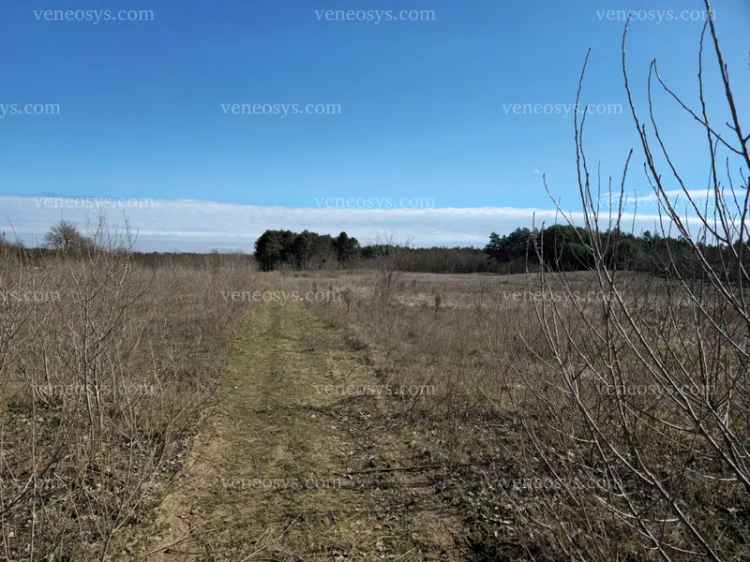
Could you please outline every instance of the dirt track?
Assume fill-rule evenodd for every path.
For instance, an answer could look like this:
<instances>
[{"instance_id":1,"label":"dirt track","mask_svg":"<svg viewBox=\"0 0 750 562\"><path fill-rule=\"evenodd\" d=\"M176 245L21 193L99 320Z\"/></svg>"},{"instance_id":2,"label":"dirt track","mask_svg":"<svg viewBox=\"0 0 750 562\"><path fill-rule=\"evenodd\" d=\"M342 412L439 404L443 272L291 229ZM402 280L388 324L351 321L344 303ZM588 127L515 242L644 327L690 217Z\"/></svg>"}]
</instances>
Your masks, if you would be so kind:
<instances>
[{"instance_id":1,"label":"dirt track","mask_svg":"<svg viewBox=\"0 0 750 562\"><path fill-rule=\"evenodd\" d=\"M256 308L244 322L234 348L231 364L218 391L217 405L193 445L185 471L159 509L157 535L140 556L152 562L205 561L276 561L467 560L456 536L460 535L460 518L446 511L431 487L438 474L424 470L399 470L420 463L411 457L403 437L377 429L369 420L379 416L388 397L356 396L345 388L378 384L360 352L351 349L341 332L326 325L301 305L266 305Z\"/></svg>"}]
</instances>

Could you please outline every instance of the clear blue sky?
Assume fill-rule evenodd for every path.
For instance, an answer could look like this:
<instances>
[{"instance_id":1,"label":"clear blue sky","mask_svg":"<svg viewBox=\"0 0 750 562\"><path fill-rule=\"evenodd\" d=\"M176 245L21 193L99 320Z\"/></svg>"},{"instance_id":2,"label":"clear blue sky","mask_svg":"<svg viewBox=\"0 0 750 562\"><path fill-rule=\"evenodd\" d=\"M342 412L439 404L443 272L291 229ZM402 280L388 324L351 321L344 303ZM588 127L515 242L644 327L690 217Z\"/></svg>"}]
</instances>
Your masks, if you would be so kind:
<instances>
[{"instance_id":1,"label":"clear blue sky","mask_svg":"<svg viewBox=\"0 0 750 562\"><path fill-rule=\"evenodd\" d=\"M572 209L576 205L570 116L507 114L508 104L572 104L579 70L587 48L594 49L584 97L591 103L623 104L625 100L619 63L622 23L603 16L608 9L701 10L699 0L662 1L448 0L351 1L329 0L111 0L7 0L0 23L0 46L3 56L0 103L60 103L61 115L14 115L0 120L0 194L85 196L205 200L241 204L313 207L321 197L431 197L439 207L551 207L537 173L547 172L552 188ZM647 20L633 22L629 54L636 88L643 93L648 60L657 56L664 76L693 103L700 22ZM716 0L717 22L740 101L750 100L750 1ZM603 114L590 117L590 155L606 172L619 173L626 150L636 142L628 111L621 115ZM660 96L660 114L671 127L669 137L690 181L704 186L707 171L701 134ZM32 10L50 9L153 9L155 21L102 23L38 21ZM434 9L435 21L375 23L321 21L314 11L329 9L387 10ZM340 103L341 115L246 116L223 113L221 103ZM640 193L649 192L640 175L628 187ZM721 101L719 89L712 84L707 93L714 101Z\"/></svg>"}]
</instances>

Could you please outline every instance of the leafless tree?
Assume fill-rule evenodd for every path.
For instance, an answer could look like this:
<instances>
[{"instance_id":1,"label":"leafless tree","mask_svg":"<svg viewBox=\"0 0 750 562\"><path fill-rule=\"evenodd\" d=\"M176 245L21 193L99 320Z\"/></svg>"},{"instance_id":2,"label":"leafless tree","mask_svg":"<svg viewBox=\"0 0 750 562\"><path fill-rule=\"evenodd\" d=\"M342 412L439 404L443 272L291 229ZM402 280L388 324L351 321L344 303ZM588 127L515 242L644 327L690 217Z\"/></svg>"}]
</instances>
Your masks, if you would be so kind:
<instances>
[{"instance_id":1,"label":"leafless tree","mask_svg":"<svg viewBox=\"0 0 750 562\"><path fill-rule=\"evenodd\" d=\"M579 81L574 122L577 174L585 232L579 237L594 259L592 270L598 291L596 303L576 301L564 276L548 276L552 263L542 263L540 290L568 295L576 313L570 314L552 299L534 306L545 342L527 342L550 369L536 380L528 380L545 417L527 417L525 423L533 445L534 470L558 482L560 493L523 511L529 523L570 559L605 560L641 552L668 560L694 558L725 560L748 557L746 517L750 487L747 377L750 373L750 312L746 287L750 279L747 272L749 135L744 131L709 0L704 0L708 18L700 37L698 63L699 110L692 109L664 81L654 59L648 72L647 119L641 117L633 95L627 62L628 21L621 41L622 67L625 89L644 160L644 171L658 199L662 232L666 235L675 230L690 247L695 268L687 270L670 251L665 275L656 289L653 279L617 271L610 257L625 217L625 190L634 152L629 151L617 189L608 181L612 204L603 210L601 173L590 165L585 149L586 108L581 101L588 54ZM657 87L688 113L705 135L710 199L703 207L696 202L667 144L656 115L654 91ZM704 50L709 45L720 71L724 99L730 119L725 132L711 120L704 87ZM680 212L667 186L674 180L688 203L688 212ZM549 261L549 252L539 249L540 259ZM726 152L726 166L719 165L722 152Z\"/></svg>"}]
</instances>

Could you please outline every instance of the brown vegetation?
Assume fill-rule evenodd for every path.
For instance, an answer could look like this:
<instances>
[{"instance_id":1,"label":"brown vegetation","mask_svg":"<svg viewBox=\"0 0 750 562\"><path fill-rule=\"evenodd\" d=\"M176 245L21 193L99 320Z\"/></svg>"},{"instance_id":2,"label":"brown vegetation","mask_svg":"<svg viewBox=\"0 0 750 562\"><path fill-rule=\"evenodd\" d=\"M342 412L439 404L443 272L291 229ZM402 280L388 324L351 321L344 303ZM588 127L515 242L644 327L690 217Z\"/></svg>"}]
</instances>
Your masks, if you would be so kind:
<instances>
[{"instance_id":1,"label":"brown vegetation","mask_svg":"<svg viewBox=\"0 0 750 562\"><path fill-rule=\"evenodd\" d=\"M0 260L2 322L0 326L0 557L12 560L29 559L82 560L103 558L114 533L139 521L150 504L157 501L166 479L179 468L186 441L201 414L202 407L223 364L234 321L244 309L221 293L241 275L247 280L247 270L164 267L154 271L135 264L127 255L95 250L82 258L50 257L35 265L24 264L11 254Z\"/></svg>"},{"instance_id":2,"label":"brown vegetation","mask_svg":"<svg viewBox=\"0 0 750 562\"><path fill-rule=\"evenodd\" d=\"M255 301L278 307L302 301L347 338L346 345L363 352L379 379L374 396L364 393L356 400L382 400L378 408L367 408L367 428L399 451L409 448L409 463L385 470L425 471L426 485L465 519L466 541L476 560L741 560L750 558L750 393L750 318L746 248L748 236L750 136L743 130L712 18L701 36L699 64L700 111L693 111L662 81L655 63L650 68L649 88L660 86L687 111L706 135L712 199L703 209L694 203L662 138L649 92L646 124L631 96L624 36L622 49L625 84L646 167L666 223L677 230L691 254L689 270L672 254L660 275L618 271L610 252L621 227L625 185L633 152L626 157L617 207L605 213L599 207L601 185L592 178L584 143L585 111L575 114L576 163L585 224L578 244L589 270L564 274L555 267L555 253L535 240L536 272L516 275L444 275L404 273L405 252L390 252L371 262L373 270L255 274L240 258L210 261L202 268L162 263L139 265L130 253L77 244L75 254L18 259L19 249L0 253L0 552L6 559L105 560L114 536L142 523L162 495L164 482L179 469L185 447L224 364L235 320ZM703 56L708 45L717 60L730 117L728 133L710 123L703 97ZM306 361L301 343L314 342L321 322L299 314L284 321L295 326L294 361ZM690 228L667 195L666 176L683 188L698 228ZM283 379L271 375L285 365L272 365L263 372L276 397L284 397ZM257 338L281 338L282 316L267 315L271 326ZM728 151L726 178L719 177L718 149ZM729 170L741 168L739 180Z\"/></svg>"}]
</instances>

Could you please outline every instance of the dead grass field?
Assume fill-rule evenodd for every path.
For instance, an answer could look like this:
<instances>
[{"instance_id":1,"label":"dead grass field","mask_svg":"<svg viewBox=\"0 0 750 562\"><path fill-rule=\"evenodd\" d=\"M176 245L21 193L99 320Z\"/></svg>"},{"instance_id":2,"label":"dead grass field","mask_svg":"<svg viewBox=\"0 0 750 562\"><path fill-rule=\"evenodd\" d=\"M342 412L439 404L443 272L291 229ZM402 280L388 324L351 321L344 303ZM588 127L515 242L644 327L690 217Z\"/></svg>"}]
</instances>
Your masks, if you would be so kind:
<instances>
[{"instance_id":1,"label":"dead grass field","mask_svg":"<svg viewBox=\"0 0 750 562\"><path fill-rule=\"evenodd\" d=\"M101 256L90 262L62 260L27 269L5 260L1 274L5 294L0 346L0 556L10 560L387 560L401 554L403 560L640 560L660 558L650 546L649 532L674 545L671 560L700 559L689 526L698 527L725 560L749 557L750 525L746 491L705 440L719 437L708 412L699 412L702 428L691 427L679 408L681 397L665 393L631 351L602 348L596 334L607 325L608 299L591 272L549 276L542 292L537 275L447 275L368 271L257 273L245 268L139 268L125 257ZM747 369L740 353L696 335L705 329L676 287L643 275L620 274L621 297L642 319L647 341L674 371L732 373L742 383ZM622 469L623 459L597 450L607 437L616 452L629 450L654 472L651 484ZM748 436L745 384L733 386L732 430L739 440ZM301 482L308 473L322 480L348 474L367 485L307 489ZM726 404L726 380L718 377L707 395L710 404ZM603 376L614 359L628 380L612 381ZM592 415L602 435L592 435L580 412ZM685 520L678 519L666 498L678 498ZM647 523L634 522L630 507ZM666 494L654 493L656 481Z\"/></svg>"},{"instance_id":2,"label":"dead grass field","mask_svg":"<svg viewBox=\"0 0 750 562\"><path fill-rule=\"evenodd\" d=\"M155 271L135 266L128 258L102 255L90 260L50 260L42 265L21 267L12 259L0 262L3 295L0 345L0 557L11 560L74 560L101 559L113 537L143 520L149 509L159 503L165 484L182 466L190 437L226 363L233 330L243 310L222 298L222 287L238 275L247 280L247 272L196 270L166 267Z\"/></svg>"},{"instance_id":3,"label":"dead grass field","mask_svg":"<svg viewBox=\"0 0 750 562\"><path fill-rule=\"evenodd\" d=\"M711 442L721 441L721 430L712 427L710 410L725 407L734 396L735 436L747 436L745 380L748 372L745 349L728 349L725 340L710 337L710 330L678 283L639 274L619 273L618 284L624 307L633 312L645 343L682 387L675 389L653 375L636 355L642 348L608 348L601 336L616 308L593 273L547 275L543 290L538 275L419 275L377 271L369 276L342 275L317 281L345 285L353 295L349 303L320 310L335 323L347 326L370 354L383 383L429 387L431 394L391 401L385 424L408 432L428 463L443 463L449 468L441 483L446 503L460 505L471 534L466 538L477 560L554 560L576 555L591 560L643 560L662 556L648 545L653 532L675 547L670 559L700 557L690 526L702 529L725 560L749 557L750 513L743 482L731 476ZM743 328L709 291L702 292L702 306L741 333ZM638 478L617 464L628 463L628 451L655 474L653 481ZM685 519L679 519L665 497L676 498ZM681 408L695 402L696 425ZM583 410L597 430L582 421ZM637 516L648 522L639 530ZM635 341L634 330L622 333Z\"/></svg>"}]
</instances>

